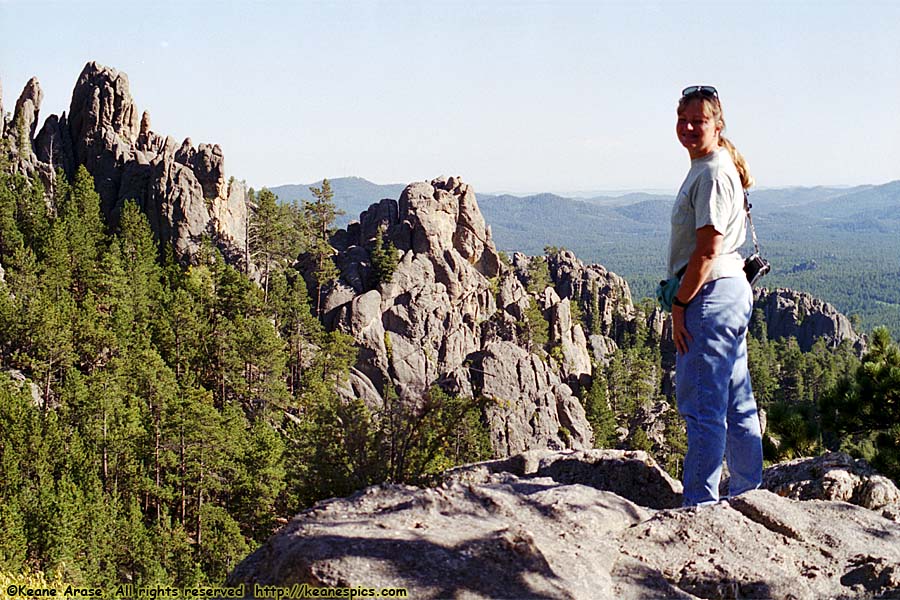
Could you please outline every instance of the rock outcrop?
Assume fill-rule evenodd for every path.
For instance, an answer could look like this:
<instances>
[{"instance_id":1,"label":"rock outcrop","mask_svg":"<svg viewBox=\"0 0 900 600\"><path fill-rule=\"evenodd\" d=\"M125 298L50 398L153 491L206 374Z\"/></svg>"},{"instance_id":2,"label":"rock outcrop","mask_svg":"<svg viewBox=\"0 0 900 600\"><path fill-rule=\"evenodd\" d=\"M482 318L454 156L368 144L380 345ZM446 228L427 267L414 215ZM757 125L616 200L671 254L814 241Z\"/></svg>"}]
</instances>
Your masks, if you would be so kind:
<instances>
[{"instance_id":1,"label":"rock outcrop","mask_svg":"<svg viewBox=\"0 0 900 600\"><path fill-rule=\"evenodd\" d=\"M627 330L631 329L635 315L630 288L626 280L598 264L585 265L570 251L564 249L550 254L547 258L548 268L555 290L561 297L577 301L582 305L588 307L596 304L596 313L589 318L596 319L596 323L592 323L592 329L597 333L617 339Z\"/></svg>"},{"instance_id":2,"label":"rock outcrop","mask_svg":"<svg viewBox=\"0 0 900 600\"><path fill-rule=\"evenodd\" d=\"M584 409L570 390L540 357L508 341L495 341L487 344L483 350L475 353L470 367L472 390L478 396L492 400L485 410L495 453L500 456L506 456L534 448L548 448L560 450L567 447L591 448L592 432L587 422Z\"/></svg>"},{"instance_id":3,"label":"rock outcrop","mask_svg":"<svg viewBox=\"0 0 900 600\"><path fill-rule=\"evenodd\" d=\"M530 267L532 260L546 261L553 291L542 296L542 305L551 327L550 344L559 348L570 382L583 385L589 378L591 361L605 364L616 349L624 334L634 330L636 313L627 281L598 264L585 265L569 250L562 249L543 257L532 258L517 252L511 257L514 273L524 287L532 285ZM583 320L588 328L573 322L573 304L591 311Z\"/></svg>"},{"instance_id":4,"label":"rock outcrop","mask_svg":"<svg viewBox=\"0 0 900 600\"><path fill-rule=\"evenodd\" d=\"M29 140L33 139L37 125L40 107L43 99L43 92L41 89L37 78L31 78L27 83L16 103L13 119L14 126L20 130L15 133L20 133Z\"/></svg>"},{"instance_id":5,"label":"rock outcrop","mask_svg":"<svg viewBox=\"0 0 900 600\"><path fill-rule=\"evenodd\" d=\"M767 598L800 599L893 597L900 588L900 524L860 506L840 501L794 500L760 489L712 506L690 509L666 508L677 502L680 489L641 452L594 451L569 453L536 452L453 470L440 488L428 489L388 485L369 488L345 499L327 500L300 514L235 569L228 583L378 588L403 587L415 598Z\"/></svg>"},{"instance_id":6,"label":"rock outcrop","mask_svg":"<svg viewBox=\"0 0 900 600\"><path fill-rule=\"evenodd\" d=\"M4 138L8 141L15 169L27 175L40 177L52 199L55 170L61 169L71 178L79 166L84 165L94 178L95 187L101 198L101 207L108 221L114 223L124 203L129 200L135 200L148 216L152 227L162 241L171 243L180 259L189 260L196 253L203 238L208 236L233 261L239 260L246 236L247 204L243 184L226 182L223 153L218 145L201 144L196 149L188 138L180 144L151 130L149 114L144 112L141 119L130 93L127 74L91 62L85 66L75 86L68 114L49 116L36 135L42 93L36 78L29 81L16 104L15 114L2 128Z\"/></svg>"},{"instance_id":7,"label":"rock outcrop","mask_svg":"<svg viewBox=\"0 0 900 600\"><path fill-rule=\"evenodd\" d=\"M40 161L35 153L36 148L35 131L39 121L40 107L43 100L43 92L37 78L32 78L26 84L17 100L12 114L4 112L0 106L0 137L8 149L11 166L13 171L32 178L39 178L52 193L53 167Z\"/></svg>"},{"instance_id":8,"label":"rock outcrop","mask_svg":"<svg viewBox=\"0 0 900 600\"><path fill-rule=\"evenodd\" d=\"M760 289L755 290L754 308L761 311L765 318L769 339L779 339L793 337L797 339L799 347L804 351L809 351L818 339L824 339L830 348L835 348L846 340L862 355L866 343L864 337L854 331L849 319L835 309L832 305L806 293L784 288L778 288L774 290Z\"/></svg>"},{"instance_id":9,"label":"rock outcrop","mask_svg":"<svg viewBox=\"0 0 900 600\"><path fill-rule=\"evenodd\" d=\"M853 503L875 511L884 510L884 516L900 521L897 511L900 507L900 491L890 479L879 474L864 461L853 459L844 453L831 452L812 459L806 458L797 459L774 466L765 471L763 486L779 495L800 500L835 500Z\"/></svg>"},{"instance_id":10,"label":"rock outcrop","mask_svg":"<svg viewBox=\"0 0 900 600\"><path fill-rule=\"evenodd\" d=\"M562 299L549 287L539 301L549 325L549 346L561 348L559 353L533 352L521 329L532 297L497 252L470 186L453 177L408 185L397 202L389 198L373 205L345 230L338 231L331 241L338 251L335 261L341 271L341 279L324 300L326 324L352 334L362 350L344 393L378 406L389 385L404 402L415 406L430 387L437 385L454 394L488 399L484 417L489 426L495 455L503 456L534 448L590 448L592 432L572 387L590 376L591 364L583 328L572 320L568 299ZM377 282L371 264L371 254L379 228L402 256L390 281Z\"/></svg>"}]
</instances>

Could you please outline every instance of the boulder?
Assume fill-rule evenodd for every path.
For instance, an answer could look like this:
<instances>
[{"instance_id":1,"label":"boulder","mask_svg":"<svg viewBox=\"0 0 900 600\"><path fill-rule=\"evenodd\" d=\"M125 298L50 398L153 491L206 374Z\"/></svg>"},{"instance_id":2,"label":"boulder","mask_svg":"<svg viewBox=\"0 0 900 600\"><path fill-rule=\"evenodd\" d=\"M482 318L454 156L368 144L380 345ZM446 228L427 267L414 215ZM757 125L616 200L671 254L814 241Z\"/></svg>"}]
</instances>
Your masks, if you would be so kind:
<instances>
[{"instance_id":1,"label":"boulder","mask_svg":"<svg viewBox=\"0 0 900 600\"><path fill-rule=\"evenodd\" d=\"M868 510L840 502L790 500L764 490L757 490L711 507L662 511L621 535L622 552L633 560L621 560L612 568L612 579L625 593L637 579L657 590L654 595L662 596L669 590L688 594L680 597L720 598L867 598L896 589L900 582L900 526ZM635 597L627 592L618 597Z\"/></svg>"},{"instance_id":2,"label":"boulder","mask_svg":"<svg viewBox=\"0 0 900 600\"><path fill-rule=\"evenodd\" d=\"M42 182L48 198L55 192L54 183L54 169L40 160L38 155L40 143L34 135L39 121L40 106L43 99L43 92L37 79L33 77L29 80L18 98L11 118L0 127L3 132L1 139L9 150L10 166L11 170L31 178L37 178ZM0 120L7 119L0 108ZM55 116L50 117L55 120Z\"/></svg>"},{"instance_id":3,"label":"boulder","mask_svg":"<svg viewBox=\"0 0 900 600\"><path fill-rule=\"evenodd\" d=\"M830 452L818 457L797 459L780 464L764 470L763 487L779 495L800 500L818 499L843 501L859 505L872 510L895 509L900 508L900 491L891 480L879 474L863 460L854 459L842 452Z\"/></svg>"},{"instance_id":4,"label":"boulder","mask_svg":"<svg viewBox=\"0 0 900 600\"><path fill-rule=\"evenodd\" d=\"M118 201L124 167L131 157L132 145L136 142L139 131L138 115L130 93L127 74L90 62L83 69L74 88L68 116L68 122L76 165L84 165L94 178L97 191L101 197L101 207L106 217L111 217ZM74 173L74 164L69 170Z\"/></svg>"},{"instance_id":5,"label":"boulder","mask_svg":"<svg viewBox=\"0 0 900 600\"><path fill-rule=\"evenodd\" d=\"M606 336L600 335L591 335L589 338L593 361L603 366L607 366L611 360L611 356L618 350L618 346L614 340Z\"/></svg>"},{"instance_id":6,"label":"boulder","mask_svg":"<svg viewBox=\"0 0 900 600\"><path fill-rule=\"evenodd\" d=\"M383 232L392 226L399 223L398 202L392 199L383 199L378 203L373 205L367 210L360 214L358 230L358 234L352 243L367 247L371 251L372 245L379 230Z\"/></svg>"},{"instance_id":7,"label":"boulder","mask_svg":"<svg viewBox=\"0 0 900 600\"><path fill-rule=\"evenodd\" d=\"M558 354L561 359L560 372L563 379L572 387L580 388L589 384L592 371L591 357L587 347L587 341L581 324L573 321L570 300L566 298L547 309L550 328L550 346L559 348Z\"/></svg>"},{"instance_id":8,"label":"boulder","mask_svg":"<svg viewBox=\"0 0 900 600\"><path fill-rule=\"evenodd\" d=\"M607 335L619 341L623 333L634 328L632 322L636 316L628 283L622 278L599 264L585 265L569 250L562 250L550 254L547 258L548 267L556 292L561 298L579 302L593 313L586 316L588 322L593 318L596 322L590 324L591 333Z\"/></svg>"},{"instance_id":9,"label":"boulder","mask_svg":"<svg viewBox=\"0 0 900 600\"><path fill-rule=\"evenodd\" d=\"M244 242L247 238L248 214L247 188L244 182L231 178L226 186L226 195L224 201L219 199L212 202L210 212L215 233L214 238L218 240L225 240L219 246L226 258L231 264L246 265L249 261L249 257L245 256Z\"/></svg>"},{"instance_id":10,"label":"boulder","mask_svg":"<svg viewBox=\"0 0 900 600\"><path fill-rule=\"evenodd\" d=\"M26 84L16 103L12 122L16 136L22 136L24 141L30 142L34 138L38 122L40 108L43 98L43 92L36 77L32 77Z\"/></svg>"},{"instance_id":11,"label":"boulder","mask_svg":"<svg viewBox=\"0 0 900 600\"><path fill-rule=\"evenodd\" d=\"M41 165L45 164L49 170L55 173L57 169L63 169L70 177L73 173L66 172L74 163L72 144L65 117L61 118L51 114L45 121L34 141L33 147L36 158ZM48 192L52 192L52 187L48 187Z\"/></svg>"},{"instance_id":12,"label":"boulder","mask_svg":"<svg viewBox=\"0 0 900 600\"><path fill-rule=\"evenodd\" d=\"M647 452L603 449L591 449L582 451L570 451L532 450L501 459L466 465L449 470L444 475L444 483L460 482L470 484L478 484L490 481L490 476L501 473L510 473L519 477L548 477L559 483L587 485L602 490L611 491L641 506L658 509L677 507L681 505L682 484L667 475Z\"/></svg>"},{"instance_id":13,"label":"boulder","mask_svg":"<svg viewBox=\"0 0 900 600\"><path fill-rule=\"evenodd\" d=\"M485 224L471 187L455 177L445 178L441 177L428 183L422 182L412 184L405 189L399 200L399 220L408 224L411 235L407 246L397 245L402 249L411 248L417 252L439 257L451 249L486 278L494 277L499 274L500 260Z\"/></svg>"},{"instance_id":14,"label":"boulder","mask_svg":"<svg viewBox=\"0 0 900 600\"><path fill-rule=\"evenodd\" d=\"M518 278L509 273L502 277L499 285L497 302L498 307L511 316L514 320L519 321L523 320L530 304L528 295L524 287Z\"/></svg>"}]
</instances>

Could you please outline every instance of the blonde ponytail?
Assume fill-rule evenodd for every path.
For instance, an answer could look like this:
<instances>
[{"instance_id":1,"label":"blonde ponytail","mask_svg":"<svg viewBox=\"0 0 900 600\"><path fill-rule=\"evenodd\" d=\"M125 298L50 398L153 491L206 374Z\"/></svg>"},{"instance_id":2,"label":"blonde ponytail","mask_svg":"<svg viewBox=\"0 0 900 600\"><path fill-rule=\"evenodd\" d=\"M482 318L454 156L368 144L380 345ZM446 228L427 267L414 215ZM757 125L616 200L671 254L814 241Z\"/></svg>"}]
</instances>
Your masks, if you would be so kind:
<instances>
[{"instance_id":1,"label":"blonde ponytail","mask_svg":"<svg viewBox=\"0 0 900 600\"><path fill-rule=\"evenodd\" d=\"M719 145L727 149L738 172L744 189L748 189L753 186L755 182L753 177L750 172L746 161L742 154L738 151L732 142L720 134L719 139Z\"/></svg>"}]
</instances>

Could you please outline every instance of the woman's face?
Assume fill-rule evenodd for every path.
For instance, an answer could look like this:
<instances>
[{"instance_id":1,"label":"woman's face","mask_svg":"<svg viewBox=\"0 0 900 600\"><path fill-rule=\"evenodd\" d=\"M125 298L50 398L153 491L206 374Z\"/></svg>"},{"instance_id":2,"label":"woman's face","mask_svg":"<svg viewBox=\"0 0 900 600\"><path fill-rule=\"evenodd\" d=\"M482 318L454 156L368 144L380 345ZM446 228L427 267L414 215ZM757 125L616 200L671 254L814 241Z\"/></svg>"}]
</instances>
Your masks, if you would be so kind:
<instances>
[{"instance_id":1,"label":"woman's face","mask_svg":"<svg viewBox=\"0 0 900 600\"><path fill-rule=\"evenodd\" d=\"M712 116L706 114L704 101L698 99L687 103L679 115L676 124L676 133L680 142L688 151L692 159L704 156L714 151L718 146L721 124Z\"/></svg>"}]
</instances>

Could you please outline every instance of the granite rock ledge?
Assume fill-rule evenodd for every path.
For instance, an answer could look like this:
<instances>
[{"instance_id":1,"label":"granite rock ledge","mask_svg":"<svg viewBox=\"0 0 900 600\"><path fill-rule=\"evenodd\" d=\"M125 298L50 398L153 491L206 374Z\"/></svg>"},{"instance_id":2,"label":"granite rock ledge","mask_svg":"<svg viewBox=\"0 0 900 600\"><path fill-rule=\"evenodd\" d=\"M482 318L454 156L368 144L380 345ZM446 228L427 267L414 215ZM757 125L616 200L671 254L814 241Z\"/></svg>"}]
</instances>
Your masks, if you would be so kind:
<instances>
[{"instance_id":1,"label":"granite rock ledge","mask_svg":"<svg viewBox=\"0 0 900 600\"><path fill-rule=\"evenodd\" d=\"M449 472L443 485L430 489L393 485L374 486L347 498L327 500L300 514L235 569L229 581L284 586L297 583L325 586L405 587L414 598L788 598L797 599L895 597L900 589L900 524L862 506L833 500L794 500L763 489L712 506L692 509L652 507L676 503L681 489L643 452L599 450L582 452L532 451L505 459L463 467Z\"/></svg>"}]
</instances>

